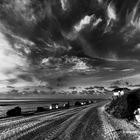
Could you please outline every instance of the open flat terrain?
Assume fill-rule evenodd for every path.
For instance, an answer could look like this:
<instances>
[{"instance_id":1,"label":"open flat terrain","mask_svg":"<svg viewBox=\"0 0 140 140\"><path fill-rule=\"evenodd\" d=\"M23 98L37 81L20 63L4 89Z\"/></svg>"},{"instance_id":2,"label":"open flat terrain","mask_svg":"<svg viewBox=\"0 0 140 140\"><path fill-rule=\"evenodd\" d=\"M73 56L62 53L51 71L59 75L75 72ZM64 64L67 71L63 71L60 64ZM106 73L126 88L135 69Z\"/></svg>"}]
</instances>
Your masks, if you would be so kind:
<instances>
[{"instance_id":1,"label":"open flat terrain","mask_svg":"<svg viewBox=\"0 0 140 140\"><path fill-rule=\"evenodd\" d=\"M104 106L107 102L108 101L103 101L101 102L92 104L84 106L78 107L73 108L65 110L60 110L55 112L44 114L36 115L25 117L17 117L1 119L0 122L0 140L55 140L139 140L140 138L140 131L133 126L133 125L129 123L124 120L120 120L113 118L104 112Z\"/></svg>"}]
</instances>

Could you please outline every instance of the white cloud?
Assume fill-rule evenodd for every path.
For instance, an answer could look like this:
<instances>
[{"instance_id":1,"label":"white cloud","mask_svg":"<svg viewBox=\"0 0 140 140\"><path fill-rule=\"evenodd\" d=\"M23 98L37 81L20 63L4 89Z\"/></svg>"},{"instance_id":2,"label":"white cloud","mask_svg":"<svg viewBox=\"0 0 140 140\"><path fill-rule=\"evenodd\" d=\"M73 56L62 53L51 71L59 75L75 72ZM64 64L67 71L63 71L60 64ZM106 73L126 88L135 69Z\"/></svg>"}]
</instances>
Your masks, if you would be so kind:
<instances>
[{"instance_id":1,"label":"white cloud","mask_svg":"<svg viewBox=\"0 0 140 140\"><path fill-rule=\"evenodd\" d=\"M71 71L84 72L86 72L91 71L91 67L87 66L87 64L83 61L79 59L75 58L73 58L72 61L72 63L76 64L72 67L73 68L69 70ZM92 68L92 70L93 70L93 69Z\"/></svg>"},{"instance_id":2,"label":"white cloud","mask_svg":"<svg viewBox=\"0 0 140 140\"><path fill-rule=\"evenodd\" d=\"M135 6L132 12L129 12L131 13L127 15L127 22L138 29L140 29L140 18L136 16L139 9L140 1L138 1Z\"/></svg>"},{"instance_id":3,"label":"white cloud","mask_svg":"<svg viewBox=\"0 0 140 140\"><path fill-rule=\"evenodd\" d=\"M80 61L77 63L76 64L72 69L75 70L88 70L89 68L84 62Z\"/></svg>"},{"instance_id":4,"label":"white cloud","mask_svg":"<svg viewBox=\"0 0 140 140\"><path fill-rule=\"evenodd\" d=\"M68 1L66 0L60 0L61 4L63 10L66 11L68 7Z\"/></svg>"},{"instance_id":5,"label":"white cloud","mask_svg":"<svg viewBox=\"0 0 140 140\"><path fill-rule=\"evenodd\" d=\"M19 67L26 67L29 65L26 62L26 58L20 57L16 51L15 51L7 40L4 34L0 33L0 80L4 80L14 78L16 77L16 74L14 73L16 68ZM8 74L6 73L9 72ZM13 70L13 74L12 72Z\"/></svg>"},{"instance_id":6,"label":"white cloud","mask_svg":"<svg viewBox=\"0 0 140 140\"><path fill-rule=\"evenodd\" d=\"M78 32L84 28L85 28L86 25L90 24L91 20L94 18L94 15L88 16L89 15L86 16L82 19L81 20L77 25L75 25L74 29Z\"/></svg>"},{"instance_id":7,"label":"white cloud","mask_svg":"<svg viewBox=\"0 0 140 140\"><path fill-rule=\"evenodd\" d=\"M96 28L103 20L104 19L98 18L97 18L95 14L89 16L88 15L84 16L79 22L75 24L72 31L68 33L64 32L62 32L64 37L71 40L74 40L79 38L79 32L87 27L88 27L88 29L92 30Z\"/></svg>"},{"instance_id":8,"label":"white cloud","mask_svg":"<svg viewBox=\"0 0 140 140\"><path fill-rule=\"evenodd\" d=\"M100 18L96 20L93 24L93 28L97 26L98 26L99 23L102 22L102 19Z\"/></svg>"},{"instance_id":9,"label":"white cloud","mask_svg":"<svg viewBox=\"0 0 140 140\"><path fill-rule=\"evenodd\" d=\"M116 11L114 5L111 3L110 2L107 8L107 11L108 17L111 21L112 19L115 20L117 19Z\"/></svg>"},{"instance_id":10,"label":"white cloud","mask_svg":"<svg viewBox=\"0 0 140 140\"><path fill-rule=\"evenodd\" d=\"M49 66L50 64L50 57L42 59L41 64L44 64Z\"/></svg>"},{"instance_id":11,"label":"white cloud","mask_svg":"<svg viewBox=\"0 0 140 140\"><path fill-rule=\"evenodd\" d=\"M7 33L12 37L15 39L16 39L21 42L25 44L26 45L32 46L35 45L34 42L31 41L25 38L15 35L11 33L9 32L11 31L6 31L6 33Z\"/></svg>"},{"instance_id":12,"label":"white cloud","mask_svg":"<svg viewBox=\"0 0 140 140\"><path fill-rule=\"evenodd\" d=\"M111 28L112 25L110 25L112 22L112 21L116 21L117 20L117 16L115 7L112 2L110 2L107 8L107 13L108 17L107 26L108 28L109 24ZM105 33L106 32L108 32L106 31L110 29L106 29Z\"/></svg>"},{"instance_id":13,"label":"white cloud","mask_svg":"<svg viewBox=\"0 0 140 140\"><path fill-rule=\"evenodd\" d=\"M84 72L93 71L92 67L88 66L85 61L76 57L70 57L66 56L62 58L60 58L50 57L42 59L41 64L43 66L45 66L49 68L50 67L54 67L56 71L57 70L60 70L60 68L64 68L64 71L69 72ZM62 70L59 72L63 72Z\"/></svg>"},{"instance_id":14,"label":"white cloud","mask_svg":"<svg viewBox=\"0 0 140 140\"><path fill-rule=\"evenodd\" d=\"M1 71L2 69L4 70L10 68L8 69L15 68L17 66L23 66L25 63L25 59L18 56L18 55L11 46L4 35L1 33L0 34L0 57Z\"/></svg>"},{"instance_id":15,"label":"white cloud","mask_svg":"<svg viewBox=\"0 0 140 140\"><path fill-rule=\"evenodd\" d=\"M123 69L122 72L128 72L136 70L132 68L130 69Z\"/></svg>"},{"instance_id":16,"label":"white cloud","mask_svg":"<svg viewBox=\"0 0 140 140\"><path fill-rule=\"evenodd\" d=\"M21 51L22 49L25 54L30 54L31 52L30 48L31 50L31 46L32 48L35 44L35 43L27 39L16 35L12 33L11 32L11 31L6 29L5 27L4 29L2 24L0 24L0 29L2 27L3 28L2 31L7 34L11 36L9 37L12 37L14 44L14 46L17 51L19 55L23 55Z\"/></svg>"}]
</instances>

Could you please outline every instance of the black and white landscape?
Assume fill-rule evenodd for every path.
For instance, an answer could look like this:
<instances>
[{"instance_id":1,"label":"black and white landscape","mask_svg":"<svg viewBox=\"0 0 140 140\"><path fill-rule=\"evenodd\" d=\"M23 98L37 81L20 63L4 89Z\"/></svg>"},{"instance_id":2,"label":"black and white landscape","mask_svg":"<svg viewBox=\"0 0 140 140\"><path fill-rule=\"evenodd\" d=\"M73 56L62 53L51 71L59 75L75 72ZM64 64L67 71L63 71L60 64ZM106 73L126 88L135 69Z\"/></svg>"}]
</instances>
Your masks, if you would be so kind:
<instances>
[{"instance_id":1,"label":"black and white landscape","mask_svg":"<svg viewBox=\"0 0 140 140\"><path fill-rule=\"evenodd\" d=\"M23 140L90 140L136 140L140 139L140 51L140 0L1 0L0 3L0 140L14 140L18 139Z\"/></svg>"}]
</instances>

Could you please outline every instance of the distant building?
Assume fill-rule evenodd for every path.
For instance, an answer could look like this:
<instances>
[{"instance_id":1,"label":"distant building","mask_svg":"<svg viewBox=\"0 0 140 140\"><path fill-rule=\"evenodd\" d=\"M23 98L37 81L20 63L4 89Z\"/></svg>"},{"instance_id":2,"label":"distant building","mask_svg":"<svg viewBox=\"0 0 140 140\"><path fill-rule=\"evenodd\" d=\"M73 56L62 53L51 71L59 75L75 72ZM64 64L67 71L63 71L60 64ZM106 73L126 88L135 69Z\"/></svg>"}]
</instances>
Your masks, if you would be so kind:
<instances>
[{"instance_id":1,"label":"distant building","mask_svg":"<svg viewBox=\"0 0 140 140\"><path fill-rule=\"evenodd\" d=\"M119 97L125 94L126 93L127 93L131 90L127 88L115 88L113 91L113 96L115 97Z\"/></svg>"}]
</instances>

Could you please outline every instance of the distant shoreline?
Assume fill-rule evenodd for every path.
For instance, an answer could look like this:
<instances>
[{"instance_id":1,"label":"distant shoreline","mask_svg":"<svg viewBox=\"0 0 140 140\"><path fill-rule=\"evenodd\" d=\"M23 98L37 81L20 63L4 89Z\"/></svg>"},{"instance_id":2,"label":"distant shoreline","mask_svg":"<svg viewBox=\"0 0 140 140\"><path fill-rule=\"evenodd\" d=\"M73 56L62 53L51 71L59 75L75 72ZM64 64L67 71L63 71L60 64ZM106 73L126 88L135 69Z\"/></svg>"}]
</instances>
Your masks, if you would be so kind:
<instances>
[{"instance_id":1,"label":"distant shoreline","mask_svg":"<svg viewBox=\"0 0 140 140\"><path fill-rule=\"evenodd\" d=\"M0 99L0 103L3 102L13 102L11 101L15 102L13 101L18 102L39 102L52 101L68 101L81 100L79 101L84 100L108 100L110 99L96 98L78 98L80 99L76 98L74 99Z\"/></svg>"}]
</instances>

